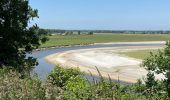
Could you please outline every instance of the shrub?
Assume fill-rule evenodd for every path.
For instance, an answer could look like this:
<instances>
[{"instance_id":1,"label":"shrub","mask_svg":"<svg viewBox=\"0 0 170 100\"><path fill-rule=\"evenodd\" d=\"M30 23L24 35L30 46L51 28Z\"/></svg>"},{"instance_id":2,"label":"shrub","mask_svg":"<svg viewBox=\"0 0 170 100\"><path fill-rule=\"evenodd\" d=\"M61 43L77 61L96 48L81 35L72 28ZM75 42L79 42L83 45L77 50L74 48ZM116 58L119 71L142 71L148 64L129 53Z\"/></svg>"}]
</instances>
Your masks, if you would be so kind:
<instances>
[{"instance_id":1,"label":"shrub","mask_svg":"<svg viewBox=\"0 0 170 100\"><path fill-rule=\"evenodd\" d=\"M166 47L163 51L159 50L160 51L156 54L151 53L149 58L146 59L143 63L143 67L147 70L149 71L148 76L150 76L150 78L147 82L146 80L147 87L149 90L152 86L153 87L155 88L156 86L154 78L154 74L149 73L152 72L157 74L161 74L165 76L165 78L164 79L159 81L160 82L163 84L160 84L164 86L158 90L159 93L160 89L162 93L162 89L164 93L165 92L164 94L168 94L169 100L170 98L170 66L169 68L170 64L170 42L167 42Z\"/></svg>"},{"instance_id":2,"label":"shrub","mask_svg":"<svg viewBox=\"0 0 170 100\"><path fill-rule=\"evenodd\" d=\"M59 66L56 66L52 72L50 73L49 78L51 78L53 81L52 80L53 84L54 85L55 85L59 87L63 87L67 84L66 83L69 79L73 79L78 76L81 76L83 74L78 70L80 69L76 69L68 68L70 69L65 68L65 69Z\"/></svg>"},{"instance_id":3,"label":"shrub","mask_svg":"<svg viewBox=\"0 0 170 100\"><path fill-rule=\"evenodd\" d=\"M135 100L139 98L145 100L145 96L139 96L135 93L131 93L131 91L129 87L131 87L132 86L127 87L120 84L115 83L110 80L109 81L104 79L99 71L98 69L98 71L100 75L100 81L96 82L94 80L94 83L90 81L89 82L86 78L82 77L83 74L77 69L71 69L73 68L65 69L59 66L55 66L57 67L50 73L48 80L49 79L52 81L48 83L50 83L54 86L60 87L61 91L60 92L60 99L73 100L92 100L97 99L116 100L127 100L128 97L128 100Z\"/></svg>"},{"instance_id":4,"label":"shrub","mask_svg":"<svg viewBox=\"0 0 170 100\"><path fill-rule=\"evenodd\" d=\"M77 76L73 78L68 80L66 83L65 89L66 89L64 93L66 94L64 94L66 99L71 100L76 100L77 98L85 100L85 99L89 99L90 95L91 95L90 92L90 86L86 79L82 77L78 76Z\"/></svg>"},{"instance_id":5,"label":"shrub","mask_svg":"<svg viewBox=\"0 0 170 100\"><path fill-rule=\"evenodd\" d=\"M159 92L155 91L154 94L150 92L147 91L147 87L144 83L143 85L141 81L133 85L123 85L120 83L116 83L111 80L107 80L103 78L99 71L100 77L101 77L99 81L95 81L95 78L93 82L87 80L86 78L82 77L82 73L77 69L73 69L71 68L67 69L57 66L51 73L46 81L47 82L43 82L37 78L33 77L25 77L22 79L20 78L20 74L14 71L10 71L5 69L4 70L0 70L0 76L0 100L149 100L147 99L154 100L168 100L167 96L159 91ZM162 84L163 83L158 82L156 86L157 86L157 90L164 88Z\"/></svg>"}]
</instances>

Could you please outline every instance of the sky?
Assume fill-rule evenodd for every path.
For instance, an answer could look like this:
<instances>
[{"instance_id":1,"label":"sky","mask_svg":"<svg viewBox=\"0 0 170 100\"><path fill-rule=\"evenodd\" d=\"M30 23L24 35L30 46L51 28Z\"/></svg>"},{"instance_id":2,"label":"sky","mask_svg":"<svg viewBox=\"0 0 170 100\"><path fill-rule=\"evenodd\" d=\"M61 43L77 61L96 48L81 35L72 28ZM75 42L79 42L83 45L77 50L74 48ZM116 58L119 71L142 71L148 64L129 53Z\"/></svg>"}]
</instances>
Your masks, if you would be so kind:
<instances>
[{"instance_id":1,"label":"sky","mask_svg":"<svg viewBox=\"0 0 170 100\"><path fill-rule=\"evenodd\" d=\"M39 19L35 19L34 21L31 21L31 24L37 23L41 28L56 29L80 29L101 30L170 30L170 0L30 0L30 4L32 8L37 9L38 9Z\"/></svg>"}]
</instances>

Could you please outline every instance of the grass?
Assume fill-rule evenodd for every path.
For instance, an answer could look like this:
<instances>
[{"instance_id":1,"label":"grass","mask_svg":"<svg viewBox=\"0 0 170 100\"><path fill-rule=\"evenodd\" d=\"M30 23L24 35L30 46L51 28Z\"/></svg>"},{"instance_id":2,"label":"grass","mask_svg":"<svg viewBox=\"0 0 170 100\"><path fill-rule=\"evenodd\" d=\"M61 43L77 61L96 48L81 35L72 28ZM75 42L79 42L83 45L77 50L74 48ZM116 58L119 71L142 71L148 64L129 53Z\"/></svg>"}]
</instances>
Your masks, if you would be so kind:
<instances>
[{"instance_id":1,"label":"grass","mask_svg":"<svg viewBox=\"0 0 170 100\"><path fill-rule=\"evenodd\" d=\"M43 44L39 47L47 47L60 46L77 45L84 45L96 43L100 43L113 42L131 42L148 41L166 41L170 40L170 35L164 34L165 35L157 34L97 34L93 35L73 35L63 36L59 35L49 36L49 41L44 44Z\"/></svg>"},{"instance_id":2,"label":"grass","mask_svg":"<svg viewBox=\"0 0 170 100\"><path fill-rule=\"evenodd\" d=\"M158 50L137 50L133 51L125 52L118 53L122 55L123 55L134 58L138 59L142 59L143 60L149 57L150 56L150 52L154 53L154 54L158 52Z\"/></svg>"},{"instance_id":3,"label":"grass","mask_svg":"<svg viewBox=\"0 0 170 100\"><path fill-rule=\"evenodd\" d=\"M144 83L143 85L141 81L139 81L135 84L130 85L121 85L119 81L117 82L113 82L109 77L109 80L103 78L103 76L101 75L99 70L97 68L99 75L99 79L98 81L93 78L93 76L90 77L92 77L94 81L92 82L81 76L84 75L76 69L65 69L59 66L56 66L55 68L48 77L46 81L43 82L37 78L28 76L24 78L20 78L20 74L16 71L0 69L0 100L169 100L164 92L162 95L162 89L153 88L156 89L156 93L155 91L148 91L148 89ZM158 83L157 87L163 84Z\"/></svg>"}]
</instances>

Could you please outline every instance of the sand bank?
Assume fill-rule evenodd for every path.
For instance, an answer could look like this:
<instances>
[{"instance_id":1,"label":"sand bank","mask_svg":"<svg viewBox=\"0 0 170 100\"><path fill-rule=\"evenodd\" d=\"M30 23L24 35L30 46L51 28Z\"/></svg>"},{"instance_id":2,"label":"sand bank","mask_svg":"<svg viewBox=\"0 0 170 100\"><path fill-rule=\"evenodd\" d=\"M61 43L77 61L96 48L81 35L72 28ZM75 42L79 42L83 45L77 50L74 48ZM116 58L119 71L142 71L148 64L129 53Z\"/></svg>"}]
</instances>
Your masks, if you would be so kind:
<instances>
[{"instance_id":1,"label":"sand bank","mask_svg":"<svg viewBox=\"0 0 170 100\"><path fill-rule=\"evenodd\" d=\"M94 75L98 75L98 71L97 73L95 66L96 67L100 70L101 74L105 77L108 77L108 73L109 74L111 78L117 80L118 78L123 81L134 83L138 79L143 77L146 76L147 72L144 68L140 67L142 60L128 57L117 54L116 52L124 52L133 50L137 50L156 49L160 49L164 47L150 46L138 46L140 47L134 46L130 46L132 47L117 47L105 48L91 49L75 50L64 52L54 54L50 55L45 58L49 63L56 64L60 64L61 66L68 67L79 67L81 71L88 73L89 73L89 71ZM157 78L161 78L160 76Z\"/></svg>"}]
</instances>

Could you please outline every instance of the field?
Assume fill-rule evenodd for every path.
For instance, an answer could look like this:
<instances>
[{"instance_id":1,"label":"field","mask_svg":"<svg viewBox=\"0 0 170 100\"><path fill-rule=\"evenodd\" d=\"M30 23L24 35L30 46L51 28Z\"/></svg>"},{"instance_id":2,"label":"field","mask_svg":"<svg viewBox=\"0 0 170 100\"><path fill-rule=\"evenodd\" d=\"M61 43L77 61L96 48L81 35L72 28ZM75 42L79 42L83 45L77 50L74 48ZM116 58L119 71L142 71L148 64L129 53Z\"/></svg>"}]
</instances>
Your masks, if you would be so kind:
<instances>
[{"instance_id":1,"label":"field","mask_svg":"<svg viewBox=\"0 0 170 100\"><path fill-rule=\"evenodd\" d=\"M138 59L142 59L143 60L149 57L150 56L150 52L153 52L151 53L155 54L159 51L157 50L135 50L137 51L124 52L118 53L122 55L123 55L134 58Z\"/></svg>"},{"instance_id":2,"label":"field","mask_svg":"<svg viewBox=\"0 0 170 100\"><path fill-rule=\"evenodd\" d=\"M47 47L60 46L77 45L83 45L97 43L114 42L131 42L148 41L166 41L170 40L170 35L152 34L109 34L105 33L107 34L103 34L87 35L69 35L65 36L57 35L49 36L49 41L44 44L41 45L41 47Z\"/></svg>"}]
</instances>

